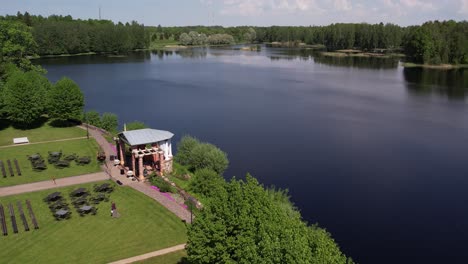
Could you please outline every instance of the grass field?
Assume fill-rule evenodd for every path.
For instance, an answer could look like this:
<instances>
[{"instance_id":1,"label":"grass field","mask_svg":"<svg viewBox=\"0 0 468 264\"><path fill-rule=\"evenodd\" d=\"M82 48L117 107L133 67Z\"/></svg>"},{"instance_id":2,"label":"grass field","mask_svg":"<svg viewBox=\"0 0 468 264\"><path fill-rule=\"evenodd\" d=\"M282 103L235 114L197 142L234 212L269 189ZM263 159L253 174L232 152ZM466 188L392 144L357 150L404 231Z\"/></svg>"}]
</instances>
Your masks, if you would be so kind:
<instances>
[{"instance_id":1,"label":"grass field","mask_svg":"<svg viewBox=\"0 0 468 264\"><path fill-rule=\"evenodd\" d=\"M42 201L45 196L55 191L59 191L66 196L69 203L68 193L79 187L86 187L89 191L94 184L82 184L64 188L4 197L0 198L0 203L5 206L9 203L15 203L15 211L19 230L19 234L13 234L10 219L7 211L7 224L9 232L8 236L0 236L0 263L105 263L146 253L186 242L186 229L181 220L150 198L128 187L115 186L115 190L111 194L110 199L115 202L121 218L110 218L110 202L104 202L98 205L98 212L96 216L90 215L81 217L73 210L71 220L55 221L46 203ZM22 201L24 210L26 198L30 200L41 229L25 232L21 223L15 201ZM27 214L28 223L32 226L29 216Z\"/></svg>"},{"instance_id":2,"label":"grass field","mask_svg":"<svg viewBox=\"0 0 468 264\"><path fill-rule=\"evenodd\" d=\"M80 137L86 136L86 130L81 129L77 127L68 127L60 128L52 127L47 123L42 126L38 128L26 130L16 129L11 126L9 126L0 130L0 146L11 145L13 144L13 138L24 137L28 137L30 143L45 141L49 141L61 139Z\"/></svg>"},{"instance_id":3,"label":"grass field","mask_svg":"<svg viewBox=\"0 0 468 264\"><path fill-rule=\"evenodd\" d=\"M7 147L0 149L0 158L3 162L8 175L5 179L0 173L0 187L47 180L51 180L51 177L60 178L78 175L100 171L100 167L96 159L96 155L99 147L94 139L80 139L67 141L36 144ZM72 162L69 168L59 169L47 163L48 151L61 151L65 154L70 154L75 153L80 156L91 156L91 163L83 166L79 166ZM28 156L39 152L46 161L47 169L43 171L33 171L30 161L28 160ZM22 174L22 176L17 176L13 161L15 158L18 160ZM10 176L6 162L7 159L10 159L15 173L14 177Z\"/></svg>"},{"instance_id":4,"label":"grass field","mask_svg":"<svg viewBox=\"0 0 468 264\"><path fill-rule=\"evenodd\" d=\"M156 257L151 258L143 261L137 262L135 263L142 264L188 264L188 262L184 259L187 255L185 250L181 250L171 253L170 253Z\"/></svg>"}]
</instances>

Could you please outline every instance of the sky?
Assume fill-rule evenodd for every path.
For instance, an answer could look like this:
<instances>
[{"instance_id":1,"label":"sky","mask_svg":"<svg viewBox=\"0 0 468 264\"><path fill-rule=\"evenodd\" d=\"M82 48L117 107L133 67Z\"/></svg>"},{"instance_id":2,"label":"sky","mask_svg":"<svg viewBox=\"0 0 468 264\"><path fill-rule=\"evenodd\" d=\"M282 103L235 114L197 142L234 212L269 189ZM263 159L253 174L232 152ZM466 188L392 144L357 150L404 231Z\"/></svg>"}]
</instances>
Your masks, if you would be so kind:
<instances>
[{"instance_id":1,"label":"sky","mask_svg":"<svg viewBox=\"0 0 468 264\"><path fill-rule=\"evenodd\" d=\"M302 25L327 25L333 23L359 22L376 23L393 23L405 26L419 24L429 20L468 20L468 0L163 0L38 0L0 0L0 15L15 14L19 11L39 15L48 16L52 14L65 15L70 15L75 18L99 18L99 7L101 7L101 18L115 21L128 22L134 20L149 26L158 26L212 25L233 26L247 25L258 26L285 25L297 26Z\"/></svg>"}]
</instances>

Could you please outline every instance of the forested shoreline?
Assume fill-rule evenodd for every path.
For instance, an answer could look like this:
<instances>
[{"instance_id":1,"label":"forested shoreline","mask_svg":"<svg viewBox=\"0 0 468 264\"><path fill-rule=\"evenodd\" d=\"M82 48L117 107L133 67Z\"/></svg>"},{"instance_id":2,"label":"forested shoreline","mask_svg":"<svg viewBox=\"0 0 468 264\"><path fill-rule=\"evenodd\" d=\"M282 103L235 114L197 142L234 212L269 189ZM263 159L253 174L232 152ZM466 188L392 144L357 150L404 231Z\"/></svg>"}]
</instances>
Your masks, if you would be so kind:
<instances>
[{"instance_id":1,"label":"forested shoreline","mask_svg":"<svg viewBox=\"0 0 468 264\"><path fill-rule=\"evenodd\" d=\"M52 15L48 17L38 16L18 12L17 15L0 16L0 20L22 23L29 27L36 44L30 55L54 55L88 53L123 53L134 50L151 48L154 43L193 45L214 45L240 43L261 43L282 42L294 47L301 43L309 45L324 45L328 51L347 49L356 49L368 52L379 52L383 53L400 52L404 53L408 62L423 64L468 64L468 21L430 21L418 26L403 27L393 24L342 23L325 26L282 26L260 27L241 26L235 27L209 26L166 27L160 26L145 26L135 21L128 23L115 23L109 20L87 19L89 20L74 19L70 16L64 16Z\"/></svg>"}]
</instances>

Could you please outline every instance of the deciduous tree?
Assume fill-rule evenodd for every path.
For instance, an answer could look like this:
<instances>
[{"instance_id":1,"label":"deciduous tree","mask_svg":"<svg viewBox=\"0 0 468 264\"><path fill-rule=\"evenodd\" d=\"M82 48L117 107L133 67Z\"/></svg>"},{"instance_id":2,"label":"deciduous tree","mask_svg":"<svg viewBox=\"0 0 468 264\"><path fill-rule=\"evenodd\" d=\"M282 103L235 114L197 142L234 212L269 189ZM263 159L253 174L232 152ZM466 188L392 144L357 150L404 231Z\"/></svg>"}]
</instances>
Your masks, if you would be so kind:
<instances>
[{"instance_id":1,"label":"deciduous tree","mask_svg":"<svg viewBox=\"0 0 468 264\"><path fill-rule=\"evenodd\" d=\"M83 111L84 103L84 97L82 92L77 84L72 80L68 78L64 77L57 82L52 87L48 93L48 102L49 116L56 119L63 120L81 120Z\"/></svg>"}]
</instances>

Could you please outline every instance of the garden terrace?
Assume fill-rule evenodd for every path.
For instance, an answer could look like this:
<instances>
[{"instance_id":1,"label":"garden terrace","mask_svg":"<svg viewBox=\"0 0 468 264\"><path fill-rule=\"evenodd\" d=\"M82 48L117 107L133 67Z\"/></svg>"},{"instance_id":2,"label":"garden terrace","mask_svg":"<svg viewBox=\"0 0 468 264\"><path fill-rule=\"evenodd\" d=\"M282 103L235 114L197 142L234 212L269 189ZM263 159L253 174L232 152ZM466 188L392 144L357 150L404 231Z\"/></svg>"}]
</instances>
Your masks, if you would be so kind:
<instances>
[{"instance_id":1,"label":"garden terrace","mask_svg":"<svg viewBox=\"0 0 468 264\"><path fill-rule=\"evenodd\" d=\"M187 242L185 225L176 216L147 196L129 187L120 187L109 181L104 181L97 184L108 183L115 189L111 194L111 199L115 203L120 214L120 218L110 218L111 201L95 205L98 210L96 215L91 217L81 217L73 212L69 220L57 222L51 213L47 203L42 200L52 191L48 190L5 197L0 197L0 204L6 204L27 199L32 202L37 220L41 225L41 229L24 232L20 230L18 234L0 237L2 248L0 252L0 259L7 260L13 259L19 263L106 263L150 252ZM59 188L55 190L65 197L74 190L82 187L93 191L94 183ZM50 252L50 248L54 250L50 255L43 252ZM7 225L11 226L11 222L6 218Z\"/></svg>"},{"instance_id":2,"label":"garden terrace","mask_svg":"<svg viewBox=\"0 0 468 264\"><path fill-rule=\"evenodd\" d=\"M40 181L49 180L53 177L57 179L70 176L74 176L101 171L100 166L96 158L90 158L88 165L80 162L70 162L67 167L55 166L49 163L41 157L48 157L48 151L54 152L61 150L63 154L62 157L66 157L70 154L74 154L80 157L96 157L99 148L94 138L88 139L78 139L74 140L53 142L41 144L34 144L8 147L0 149L0 159L3 165L1 169L2 173L6 166L6 160L12 159L16 159L18 163L18 174L13 177L0 177L0 187L16 185ZM39 158L43 161L33 161L38 163L35 171L31 164L34 162L28 158L37 154L39 154ZM20 171L22 176L18 176Z\"/></svg>"}]
</instances>

